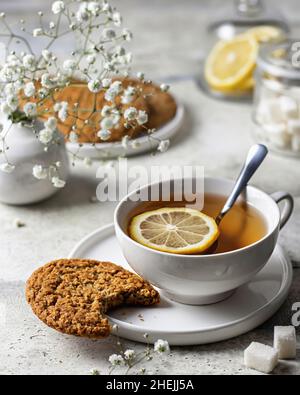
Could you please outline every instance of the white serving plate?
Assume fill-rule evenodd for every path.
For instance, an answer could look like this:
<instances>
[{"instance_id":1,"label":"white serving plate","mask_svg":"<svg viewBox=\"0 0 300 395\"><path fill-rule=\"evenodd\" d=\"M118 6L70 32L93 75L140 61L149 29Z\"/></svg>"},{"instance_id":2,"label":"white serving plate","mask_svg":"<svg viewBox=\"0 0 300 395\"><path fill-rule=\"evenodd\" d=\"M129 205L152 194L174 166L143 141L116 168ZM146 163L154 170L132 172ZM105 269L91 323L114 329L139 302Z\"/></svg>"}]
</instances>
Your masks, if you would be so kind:
<instances>
[{"instance_id":1,"label":"white serving plate","mask_svg":"<svg viewBox=\"0 0 300 395\"><path fill-rule=\"evenodd\" d=\"M99 143L94 145L90 143L84 143L80 148L78 143L73 143L67 142L66 146L69 151L73 153L78 153L78 149L81 157L87 157L93 159L110 159L122 156L131 156L136 155L150 151L152 151L157 148L160 140L172 139L181 128L183 124L185 111L184 106L177 101L177 111L174 118L151 134L151 138L149 140L149 136L142 136L129 141L127 148L124 148L120 142L104 143ZM132 146L138 142L138 146Z\"/></svg>"},{"instance_id":2,"label":"white serving plate","mask_svg":"<svg viewBox=\"0 0 300 395\"><path fill-rule=\"evenodd\" d=\"M160 304L152 307L122 307L108 313L111 324L117 324L119 328L118 332L120 336L134 341L145 342L144 334L148 333L151 344L158 339L166 339L172 345L194 345L211 343L232 338L252 330L266 321L278 310L287 297L292 282L293 272L291 263L282 248L278 245L273 255L263 270L249 283L241 287L228 299L216 304L205 306L194 306L177 303L166 298L162 295ZM124 257L118 244L112 224L97 230L82 240L71 252L69 258L86 258L113 262L130 270L129 266Z\"/></svg>"}]
</instances>

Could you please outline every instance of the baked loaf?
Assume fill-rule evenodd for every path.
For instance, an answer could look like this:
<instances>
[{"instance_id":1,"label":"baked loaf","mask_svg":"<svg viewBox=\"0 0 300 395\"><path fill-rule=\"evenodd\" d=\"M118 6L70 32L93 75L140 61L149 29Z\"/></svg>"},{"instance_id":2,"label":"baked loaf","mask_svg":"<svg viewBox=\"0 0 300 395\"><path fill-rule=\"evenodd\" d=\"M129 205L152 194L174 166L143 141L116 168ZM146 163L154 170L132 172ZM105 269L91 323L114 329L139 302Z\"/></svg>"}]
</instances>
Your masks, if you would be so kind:
<instances>
[{"instance_id":1,"label":"baked loaf","mask_svg":"<svg viewBox=\"0 0 300 395\"><path fill-rule=\"evenodd\" d=\"M81 83L74 83L55 94L55 101L64 101L69 103L69 107L71 108L78 102L78 111L76 115L76 130L79 143L93 143L114 142L121 141L124 136L128 135L131 139L146 131L144 127L135 123L134 126L127 128L124 126L126 122L122 116L117 127L110 129L111 134L108 140L102 141L97 135L100 128L100 123L103 118L101 114L102 107L112 104L104 99L105 93L103 90L96 94L90 92L86 85ZM149 107L145 98L141 95L136 94L130 104L122 104L120 95L117 97L115 103L118 108L120 108L122 113L129 107L134 107L138 110L145 111L149 114ZM63 123L59 121L58 128L67 137L70 132L72 125L74 125L74 118L69 110L69 116ZM122 85L124 89L131 85L131 80L123 80ZM89 123L85 124L88 119Z\"/></svg>"},{"instance_id":2,"label":"baked loaf","mask_svg":"<svg viewBox=\"0 0 300 395\"><path fill-rule=\"evenodd\" d=\"M64 333L83 337L96 338L104 338L110 334L111 328L105 313L109 310L121 305L153 305L159 302L159 293L147 282L140 277L110 262L101 262L93 260L73 259L62 259L49 263L35 271L27 281L26 292L27 300L36 316L50 327Z\"/></svg>"},{"instance_id":3,"label":"baked loaf","mask_svg":"<svg viewBox=\"0 0 300 395\"><path fill-rule=\"evenodd\" d=\"M153 84L147 84L143 86L143 91L146 97L147 104L149 108L149 121L147 127L151 129L156 129L164 125L168 122L173 119L176 114L177 109L177 105L172 95L167 92L162 92L159 86Z\"/></svg>"}]
</instances>

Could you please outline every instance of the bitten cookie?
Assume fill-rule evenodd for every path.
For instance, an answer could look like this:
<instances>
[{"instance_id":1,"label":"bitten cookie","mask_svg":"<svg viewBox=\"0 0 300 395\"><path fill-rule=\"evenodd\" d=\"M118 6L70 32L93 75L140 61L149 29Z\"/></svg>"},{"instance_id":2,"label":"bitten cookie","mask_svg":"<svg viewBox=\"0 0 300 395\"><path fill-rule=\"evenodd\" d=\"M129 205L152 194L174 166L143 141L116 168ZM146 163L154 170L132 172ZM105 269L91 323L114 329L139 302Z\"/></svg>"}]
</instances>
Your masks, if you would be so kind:
<instances>
[{"instance_id":1,"label":"bitten cookie","mask_svg":"<svg viewBox=\"0 0 300 395\"><path fill-rule=\"evenodd\" d=\"M27 300L36 316L50 327L64 333L83 337L100 338L106 337L110 334L111 328L105 313L112 308L122 305L152 305L159 302L159 293L147 282L140 277L110 262L101 262L92 260L74 259L62 259L49 263L35 271L27 281L26 294Z\"/></svg>"}]
</instances>

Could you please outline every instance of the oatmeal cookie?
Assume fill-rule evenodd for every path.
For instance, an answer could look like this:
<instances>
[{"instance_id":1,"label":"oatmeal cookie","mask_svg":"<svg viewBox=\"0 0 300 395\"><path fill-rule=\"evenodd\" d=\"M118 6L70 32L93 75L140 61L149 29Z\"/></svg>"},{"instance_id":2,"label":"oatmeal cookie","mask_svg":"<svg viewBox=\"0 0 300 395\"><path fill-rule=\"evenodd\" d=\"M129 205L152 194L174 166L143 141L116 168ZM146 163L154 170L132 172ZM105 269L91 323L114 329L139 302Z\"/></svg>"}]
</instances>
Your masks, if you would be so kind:
<instances>
[{"instance_id":1,"label":"oatmeal cookie","mask_svg":"<svg viewBox=\"0 0 300 395\"><path fill-rule=\"evenodd\" d=\"M140 277L112 263L81 259L62 259L49 263L35 271L27 281L26 292L26 298L36 316L50 327L66 334L92 338L104 338L110 334L111 328L105 313L112 308L122 305L152 305L159 302L159 294L150 284Z\"/></svg>"}]
</instances>

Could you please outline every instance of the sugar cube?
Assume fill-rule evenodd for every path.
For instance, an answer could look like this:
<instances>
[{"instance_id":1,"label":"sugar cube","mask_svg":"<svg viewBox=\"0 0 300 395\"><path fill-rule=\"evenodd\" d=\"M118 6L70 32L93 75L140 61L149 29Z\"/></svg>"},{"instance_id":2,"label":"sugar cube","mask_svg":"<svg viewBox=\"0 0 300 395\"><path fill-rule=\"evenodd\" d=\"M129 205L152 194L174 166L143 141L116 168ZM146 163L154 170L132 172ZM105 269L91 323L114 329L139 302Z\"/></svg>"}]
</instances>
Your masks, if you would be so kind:
<instances>
[{"instance_id":1,"label":"sugar cube","mask_svg":"<svg viewBox=\"0 0 300 395\"><path fill-rule=\"evenodd\" d=\"M262 124L267 123L269 123L271 120L269 103L269 99L267 102L267 100L265 101L261 101L257 109L257 121Z\"/></svg>"},{"instance_id":2,"label":"sugar cube","mask_svg":"<svg viewBox=\"0 0 300 395\"><path fill-rule=\"evenodd\" d=\"M274 348L278 351L279 359L296 359L296 351L297 345L295 328L292 326L276 326L274 329Z\"/></svg>"},{"instance_id":3,"label":"sugar cube","mask_svg":"<svg viewBox=\"0 0 300 395\"><path fill-rule=\"evenodd\" d=\"M300 136L300 119L292 119L287 122L287 130L289 134L294 135Z\"/></svg>"},{"instance_id":4,"label":"sugar cube","mask_svg":"<svg viewBox=\"0 0 300 395\"><path fill-rule=\"evenodd\" d=\"M280 107L281 111L284 115L286 119L293 119L298 118L299 114L297 101L292 98L287 96L281 96L279 99Z\"/></svg>"},{"instance_id":5,"label":"sugar cube","mask_svg":"<svg viewBox=\"0 0 300 395\"><path fill-rule=\"evenodd\" d=\"M256 342L252 342L250 346L244 351L244 362L246 367L254 369L263 373L271 373L278 364L278 352L275 348Z\"/></svg>"},{"instance_id":6,"label":"sugar cube","mask_svg":"<svg viewBox=\"0 0 300 395\"><path fill-rule=\"evenodd\" d=\"M271 98L273 99L266 99L261 101L258 106L257 111L257 121L263 124L266 123L280 123L285 121L285 117L282 111L281 111L279 99L275 98L277 99Z\"/></svg>"},{"instance_id":7,"label":"sugar cube","mask_svg":"<svg viewBox=\"0 0 300 395\"><path fill-rule=\"evenodd\" d=\"M287 133L285 124L284 123L280 123L278 124L270 124L264 125L264 129L270 142L279 148L283 148L287 147L290 143L290 135Z\"/></svg>"}]
</instances>

